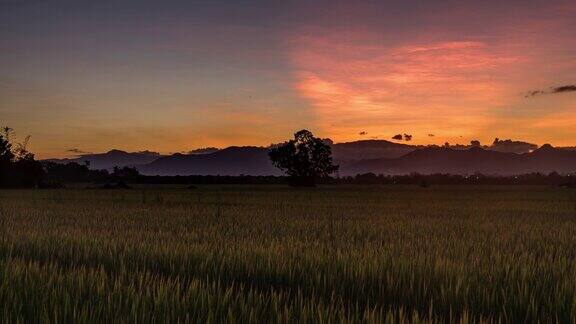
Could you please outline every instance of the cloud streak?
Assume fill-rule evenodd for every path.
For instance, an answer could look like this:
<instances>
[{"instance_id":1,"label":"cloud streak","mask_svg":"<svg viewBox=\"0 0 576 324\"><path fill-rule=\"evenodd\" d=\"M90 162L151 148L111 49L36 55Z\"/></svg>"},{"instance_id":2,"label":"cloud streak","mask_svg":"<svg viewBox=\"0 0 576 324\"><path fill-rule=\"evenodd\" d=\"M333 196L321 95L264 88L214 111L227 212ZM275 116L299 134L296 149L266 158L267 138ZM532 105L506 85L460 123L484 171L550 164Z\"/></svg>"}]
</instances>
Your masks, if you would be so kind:
<instances>
[{"instance_id":1,"label":"cloud streak","mask_svg":"<svg viewBox=\"0 0 576 324\"><path fill-rule=\"evenodd\" d=\"M554 88L553 87L552 93L559 93L572 92L576 91L576 85L564 85L566 86L562 86Z\"/></svg>"},{"instance_id":2,"label":"cloud streak","mask_svg":"<svg viewBox=\"0 0 576 324\"><path fill-rule=\"evenodd\" d=\"M78 148L71 148L67 150L66 151L66 152L75 154L79 155L84 154L90 154L91 152L84 151Z\"/></svg>"},{"instance_id":3,"label":"cloud streak","mask_svg":"<svg viewBox=\"0 0 576 324\"><path fill-rule=\"evenodd\" d=\"M550 94L558 94L572 92L576 92L576 85L565 85L563 86L553 87L548 90L532 90L525 94L525 98L533 97L541 95Z\"/></svg>"}]
</instances>

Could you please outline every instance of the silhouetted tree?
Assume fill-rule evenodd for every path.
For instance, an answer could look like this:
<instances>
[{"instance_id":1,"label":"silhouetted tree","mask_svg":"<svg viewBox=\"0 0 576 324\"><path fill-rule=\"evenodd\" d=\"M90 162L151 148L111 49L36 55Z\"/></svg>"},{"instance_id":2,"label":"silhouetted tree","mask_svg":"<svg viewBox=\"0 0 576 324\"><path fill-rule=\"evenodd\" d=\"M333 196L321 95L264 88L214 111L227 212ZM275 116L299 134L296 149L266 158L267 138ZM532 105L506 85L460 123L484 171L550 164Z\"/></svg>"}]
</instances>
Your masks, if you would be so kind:
<instances>
[{"instance_id":1,"label":"silhouetted tree","mask_svg":"<svg viewBox=\"0 0 576 324\"><path fill-rule=\"evenodd\" d=\"M107 170L90 170L87 163L80 164L75 162L61 163L46 161L42 162L46 174L45 175L44 179L47 183L44 184L66 183L89 182L100 182L108 180L109 174Z\"/></svg>"},{"instance_id":2,"label":"silhouetted tree","mask_svg":"<svg viewBox=\"0 0 576 324\"><path fill-rule=\"evenodd\" d=\"M27 153L17 159L14 163L14 172L16 176L16 185L20 187L33 187L39 185L42 181L44 175L44 171L41 163L35 160L33 153Z\"/></svg>"},{"instance_id":3,"label":"silhouetted tree","mask_svg":"<svg viewBox=\"0 0 576 324\"><path fill-rule=\"evenodd\" d=\"M290 184L294 186L314 186L318 179L325 178L338 170L338 166L333 164L330 146L325 143L319 138L314 137L310 131L306 130L302 130L294 134L294 139L288 141L281 145L271 148L269 152L269 156L273 164L281 170L285 172L290 178Z\"/></svg>"},{"instance_id":4,"label":"silhouetted tree","mask_svg":"<svg viewBox=\"0 0 576 324\"><path fill-rule=\"evenodd\" d=\"M480 147L481 144L480 141L476 140L473 140L469 143L471 143L471 146L476 147Z\"/></svg>"},{"instance_id":5,"label":"silhouetted tree","mask_svg":"<svg viewBox=\"0 0 576 324\"><path fill-rule=\"evenodd\" d=\"M6 186L7 183L9 183L9 178L8 178L11 173L12 163L15 156L12 152L12 145L10 141L10 134L11 128L5 127L0 134L0 186Z\"/></svg>"},{"instance_id":6,"label":"silhouetted tree","mask_svg":"<svg viewBox=\"0 0 576 324\"><path fill-rule=\"evenodd\" d=\"M11 138L13 134L13 130L5 126L0 134L0 187L30 187L38 185L41 181L44 173L41 163L34 159L34 155L27 150L28 136L23 143L18 143L14 146Z\"/></svg>"},{"instance_id":7,"label":"silhouetted tree","mask_svg":"<svg viewBox=\"0 0 576 324\"><path fill-rule=\"evenodd\" d=\"M401 141L403 138L402 134L398 134L392 137L393 140L397 140Z\"/></svg>"}]
</instances>

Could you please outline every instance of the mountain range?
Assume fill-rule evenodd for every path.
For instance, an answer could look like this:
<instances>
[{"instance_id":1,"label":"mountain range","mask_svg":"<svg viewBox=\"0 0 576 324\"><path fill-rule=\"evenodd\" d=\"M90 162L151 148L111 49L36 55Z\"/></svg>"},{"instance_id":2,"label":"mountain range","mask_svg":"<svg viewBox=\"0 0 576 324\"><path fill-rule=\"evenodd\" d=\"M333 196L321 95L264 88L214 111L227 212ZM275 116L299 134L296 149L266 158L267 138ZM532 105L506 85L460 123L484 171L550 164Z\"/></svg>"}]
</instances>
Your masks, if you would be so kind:
<instances>
[{"instance_id":1,"label":"mountain range","mask_svg":"<svg viewBox=\"0 0 576 324\"><path fill-rule=\"evenodd\" d=\"M407 174L416 172L423 174L439 173L466 174L480 173L494 175L509 175L536 172L547 173L551 172L566 173L576 172L576 151L571 148L555 148L547 144L539 148L533 144L508 140L504 141L497 140L490 146L467 145L445 146L419 146L380 140L366 140L344 143L331 144L334 159L340 166L339 176L372 172L378 174ZM130 153L118 150L97 154L87 154L68 159L55 159L49 160L60 163L88 161L91 169L110 169L116 166L135 166L143 174L152 175L281 175L281 172L272 165L267 155L268 147L242 146L232 146L224 149L196 150L185 154L179 153L168 155L147 151Z\"/></svg>"},{"instance_id":2,"label":"mountain range","mask_svg":"<svg viewBox=\"0 0 576 324\"><path fill-rule=\"evenodd\" d=\"M113 149L105 153L89 154L83 154L75 158L53 159L48 159L47 161L62 163L74 162L82 164L88 162L90 169L111 169L116 166L122 167L125 166L136 166L145 165L154 161L161 157L160 153L147 151L133 152L127 152L120 150Z\"/></svg>"}]
</instances>

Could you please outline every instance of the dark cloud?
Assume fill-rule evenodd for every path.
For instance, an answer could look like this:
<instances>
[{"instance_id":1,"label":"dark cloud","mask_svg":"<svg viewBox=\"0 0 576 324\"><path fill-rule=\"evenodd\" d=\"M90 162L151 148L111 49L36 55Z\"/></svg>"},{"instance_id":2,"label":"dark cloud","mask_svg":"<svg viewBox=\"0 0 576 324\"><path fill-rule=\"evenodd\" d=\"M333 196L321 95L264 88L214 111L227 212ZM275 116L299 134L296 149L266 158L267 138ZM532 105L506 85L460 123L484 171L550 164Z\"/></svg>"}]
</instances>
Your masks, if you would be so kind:
<instances>
[{"instance_id":1,"label":"dark cloud","mask_svg":"<svg viewBox=\"0 0 576 324\"><path fill-rule=\"evenodd\" d=\"M571 92L576 91L576 85L566 85L564 86L556 87L552 89L552 93L558 93Z\"/></svg>"},{"instance_id":2,"label":"dark cloud","mask_svg":"<svg viewBox=\"0 0 576 324\"><path fill-rule=\"evenodd\" d=\"M80 149L76 148L71 148L65 151L67 152L77 154L88 154L92 152L90 152L84 151Z\"/></svg>"},{"instance_id":3,"label":"dark cloud","mask_svg":"<svg viewBox=\"0 0 576 324\"><path fill-rule=\"evenodd\" d=\"M576 85L563 85L565 86L553 87L549 89L551 90L533 90L526 93L525 96L526 98L531 97L547 94L554 94L572 92L576 92Z\"/></svg>"},{"instance_id":4,"label":"dark cloud","mask_svg":"<svg viewBox=\"0 0 576 324\"><path fill-rule=\"evenodd\" d=\"M367 132L366 131L362 131L358 134L362 136L364 135L367 135Z\"/></svg>"},{"instance_id":5,"label":"dark cloud","mask_svg":"<svg viewBox=\"0 0 576 324\"><path fill-rule=\"evenodd\" d=\"M407 141L411 141L413 137L411 134L406 134L405 132L402 136L402 134L398 134L392 137L393 140L403 141L401 140Z\"/></svg>"},{"instance_id":6,"label":"dark cloud","mask_svg":"<svg viewBox=\"0 0 576 324\"><path fill-rule=\"evenodd\" d=\"M524 97L526 98L531 97L533 97L539 95L545 94L546 93L542 90L534 90L527 92Z\"/></svg>"},{"instance_id":7,"label":"dark cloud","mask_svg":"<svg viewBox=\"0 0 576 324\"><path fill-rule=\"evenodd\" d=\"M433 137L436 135L432 134L428 134L428 137Z\"/></svg>"},{"instance_id":8,"label":"dark cloud","mask_svg":"<svg viewBox=\"0 0 576 324\"><path fill-rule=\"evenodd\" d=\"M189 154L206 154L213 153L219 150L219 148L213 147L207 147L203 148L200 148L192 150L187 152Z\"/></svg>"}]
</instances>

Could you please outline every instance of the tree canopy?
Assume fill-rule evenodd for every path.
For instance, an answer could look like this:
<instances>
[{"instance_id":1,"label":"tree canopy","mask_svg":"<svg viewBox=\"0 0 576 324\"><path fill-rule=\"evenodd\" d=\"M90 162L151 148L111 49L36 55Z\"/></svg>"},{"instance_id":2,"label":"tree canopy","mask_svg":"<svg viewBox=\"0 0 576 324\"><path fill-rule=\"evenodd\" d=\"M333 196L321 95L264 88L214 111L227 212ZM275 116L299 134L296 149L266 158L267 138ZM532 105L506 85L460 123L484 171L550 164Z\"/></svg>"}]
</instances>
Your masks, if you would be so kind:
<instances>
[{"instance_id":1,"label":"tree canopy","mask_svg":"<svg viewBox=\"0 0 576 324\"><path fill-rule=\"evenodd\" d=\"M23 143L18 143L14 145L12 140L13 134L13 130L8 127L4 127L0 133L0 187L30 187L38 185L42 179L44 172L42 166L26 148L29 138L28 136Z\"/></svg>"},{"instance_id":2,"label":"tree canopy","mask_svg":"<svg viewBox=\"0 0 576 324\"><path fill-rule=\"evenodd\" d=\"M321 139L315 137L309 130L301 130L294 134L294 138L282 144L272 148L269 152L269 156L273 164L288 175L291 179L291 184L297 186L313 186L317 179L327 177L338 170L338 166L333 164L331 151L331 147Z\"/></svg>"}]
</instances>

